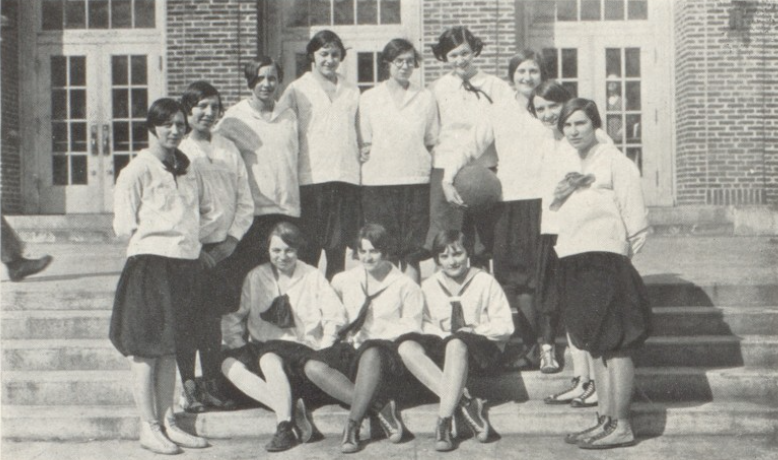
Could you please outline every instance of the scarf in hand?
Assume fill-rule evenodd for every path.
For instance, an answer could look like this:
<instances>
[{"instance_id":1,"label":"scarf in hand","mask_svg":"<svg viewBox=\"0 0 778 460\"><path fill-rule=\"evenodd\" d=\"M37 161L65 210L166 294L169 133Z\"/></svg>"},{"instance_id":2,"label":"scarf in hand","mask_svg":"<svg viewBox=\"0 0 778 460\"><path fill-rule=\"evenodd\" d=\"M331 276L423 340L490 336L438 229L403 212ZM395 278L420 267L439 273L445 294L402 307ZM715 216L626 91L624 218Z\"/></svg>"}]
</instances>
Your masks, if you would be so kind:
<instances>
[{"instance_id":1,"label":"scarf in hand","mask_svg":"<svg viewBox=\"0 0 778 460\"><path fill-rule=\"evenodd\" d=\"M572 193L579 188L589 187L596 179L594 175L590 174L583 175L583 174L576 172L570 172L565 177L557 186L554 192L554 200L548 208L553 211L557 211Z\"/></svg>"}]
</instances>

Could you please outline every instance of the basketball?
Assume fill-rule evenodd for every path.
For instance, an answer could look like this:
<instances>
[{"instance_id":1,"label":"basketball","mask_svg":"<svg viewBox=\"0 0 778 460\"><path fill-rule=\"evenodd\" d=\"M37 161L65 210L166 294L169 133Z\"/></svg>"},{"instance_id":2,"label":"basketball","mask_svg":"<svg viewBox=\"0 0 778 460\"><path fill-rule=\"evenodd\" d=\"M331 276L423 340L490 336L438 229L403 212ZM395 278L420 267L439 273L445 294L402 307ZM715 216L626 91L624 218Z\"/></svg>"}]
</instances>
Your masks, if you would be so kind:
<instances>
[{"instance_id":1,"label":"basketball","mask_svg":"<svg viewBox=\"0 0 778 460\"><path fill-rule=\"evenodd\" d=\"M454 179L454 186L464 202L471 209L476 208L487 207L495 204L501 200L502 191L501 184L495 173L489 169L477 163L471 163L460 170Z\"/></svg>"}]
</instances>

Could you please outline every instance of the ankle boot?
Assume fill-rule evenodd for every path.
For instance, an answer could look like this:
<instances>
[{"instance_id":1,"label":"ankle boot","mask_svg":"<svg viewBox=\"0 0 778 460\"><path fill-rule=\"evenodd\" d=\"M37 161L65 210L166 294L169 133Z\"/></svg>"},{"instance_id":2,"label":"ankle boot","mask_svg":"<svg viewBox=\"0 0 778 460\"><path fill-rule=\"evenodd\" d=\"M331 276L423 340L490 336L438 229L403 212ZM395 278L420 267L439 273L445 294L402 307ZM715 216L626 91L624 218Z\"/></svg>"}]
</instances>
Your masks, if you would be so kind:
<instances>
[{"instance_id":1,"label":"ankle boot","mask_svg":"<svg viewBox=\"0 0 778 460\"><path fill-rule=\"evenodd\" d=\"M452 428L452 417L439 417L437 421L435 435L435 450L441 452L451 451L454 447L452 439L451 426Z\"/></svg>"},{"instance_id":2,"label":"ankle boot","mask_svg":"<svg viewBox=\"0 0 778 460\"><path fill-rule=\"evenodd\" d=\"M344 430L343 438L341 446L341 453L354 453L360 450L359 440L360 422L349 419Z\"/></svg>"},{"instance_id":3,"label":"ankle boot","mask_svg":"<svg viewBox=\"0 0 778 460\"><path fill-rule=\"evenodd\" d=\"M167 418L165 421L165 432L168 438L176 444L182 447L189 448L204 448L210 446L205 438L193 435L186 432L177 426L175 418Z\"/></svg>"},{"instance_id":4,"label":"ankle boot","mask_svg":"<svg viewBox=\"0 0 778 460\"><path fill-rule=\"evenodd\" d=\"M140 426L140 443L142 448L146 449L158 454L171 455L182 453L182 451L178 446L165 436L158 421L151 422L141 421Z\"/></svg>"},{"instance_id":5,"label":"ankle boot","mask_svg":"<svg viewBox=\"0 0 778 460\"><path fill-rule=\"evenodd\" d=\"M578 444L589 437L599 434L610 421L610 417L605 415L601 416L597 412L596 417L597 423L593 426L584 430L566 435L565 442L569 444Z\"/></svg>"},{"instance_id":6,"label":"ankle boot","mask_svg":"<svg viewBox=\"0 0 778 460\"><path fill-rule=\"evenodd\" d=\"M602 432L597 435L587 438L577 444L579 448L589 450L598 450L634 446L636 443L630 424L625 420L611 419Z\"/></svg>"}]
</instances>

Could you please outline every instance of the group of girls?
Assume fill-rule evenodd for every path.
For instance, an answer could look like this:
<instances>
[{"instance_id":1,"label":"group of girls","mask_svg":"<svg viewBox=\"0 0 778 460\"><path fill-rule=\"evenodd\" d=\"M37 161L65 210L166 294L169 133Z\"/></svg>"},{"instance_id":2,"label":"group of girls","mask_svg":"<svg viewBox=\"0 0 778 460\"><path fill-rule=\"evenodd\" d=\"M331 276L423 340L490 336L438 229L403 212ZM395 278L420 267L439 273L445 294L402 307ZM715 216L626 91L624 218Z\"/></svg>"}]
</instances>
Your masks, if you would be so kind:
<instances>
[{"instance_id":1,"label":"group of girls","mask_svg":"<svg viewBox=\"0 0 778 460\"><path fill-rule=\"evenodd\" d=\"M164 98L148 109L149 145L119 174L115 194L115 231L130 237L128 256L117 290L109 337L131 364L134 397L141 417L141 446L165 455L209 445L206 440L178 428L173 410L176 363L184 383L182 407L191 412L235 406L220 390L219 379L225 377L244 394L274 410L278 427L266 450L282 451L318 436L303 398L319 392L350 407L341 445L343 453L360 451L360 429L365 418L374 418L391 442L400 442L404 430L396 401L409 373L440 398L434 445L440 452L454 449L452 417L459 413L478 440L485 443L491 431L480 400L466 390L468 375L498 371L515 322L531 362L539 338L542 371L559 371L553 346L560 315L564 320L574 360L574 388L547 398L546 402L591 404L599 388L597 425L565 439L584 448L606 448L634 444L628 416L634 373L631 352L642 344L651 328L644 286L628 259L642 247L648 229L637 169L606 139L596 104L569 96L559 84L547 80L540 55L525 51L511 58L508 75L516 91L502 80L481 71L473 64L484 44L463 26L446 30L433 47L435 56L453 69L426 90L410 81L421 56L407 39L390 40L381 55L390 78L363 94L336 71L347 52L338 35L324 29L306 46L312 69L289 85L277 103L283 71L274 60L263 56L245 66L245 77L252 95L223 113L218 91L206 82L192 83L180 101ZM502 184L501 203L485 209L468 209L453 184L459 170L471 163L494 171ZM439 270L420 285L419 261L432 256ZM351 246L360 265L345 272L346 246ZM200 353L203 378L195 379L195 355ZM316 268L323 251L326 258L325 276ZM482 269L493 256L495 277Z\"/></svg>"}]
</instances>

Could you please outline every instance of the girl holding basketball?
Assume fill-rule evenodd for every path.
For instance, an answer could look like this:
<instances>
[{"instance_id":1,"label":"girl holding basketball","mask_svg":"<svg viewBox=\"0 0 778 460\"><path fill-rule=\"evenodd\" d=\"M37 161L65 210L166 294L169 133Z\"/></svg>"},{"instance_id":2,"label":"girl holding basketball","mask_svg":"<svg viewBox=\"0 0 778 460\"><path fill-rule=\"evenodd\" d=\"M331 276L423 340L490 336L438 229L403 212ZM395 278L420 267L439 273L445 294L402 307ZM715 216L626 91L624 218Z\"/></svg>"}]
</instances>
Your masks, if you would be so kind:
<instances>
[{"instance_id":1,"label":"girl holding basketball","mask_svg":"<svg viewBox=\"0 0 778 460\"><path fill-rule=\"evenodd\" d=\"M475 265L486 266L491 255L494 223L493 209L463 209L464 203L453 188L453 175L444 177L444 172L452 161L456 161L461 155L461 149L471 138L473 128L479 119L486 117L490 107L500 101L513 98L511 88L499 78L479 70L475 62L485 44L464 26L456 26L446 30L432 47L436 59L450 65L452 70L432 84L431 88L436 100L440 122L438 142L433 149L433 167L430 180L430 221L426 246L430 251L433 238L442 230L462 230L467 234L471 245L468 251ZM497 165L497 152L491 145L478 160L480 166L495 170Z\"/></svg>"},{"instance_id":2,"label":"girl holding basketball","mask_svg":"<svg viewBox=\"0 0 778 460\"><path fill-rule=\"evenodd\" d=\"M537 367L539 356L537 343L539 337L534 296L536 285L535 275L540 236L541 201L538 181L547 133L541 123L528 112L527 104L533 89L548 77L540 53L530 50L525 50L511 57L508 67L508 77L514 84L515 92L508 98L496 102L475 125L467 144L448 166L442 183L450 183L464 165L485 157L495 150L499 161L497 174L502 186L502 202L497 209L497 218L494 225L494 275L503 287L513 310L516 329L524 344L524 349L511 365L515 367ZM455 189L446 194L456 203L460 200Z\"/></svg>"},{"instance_id":3,"label":"girl holding basketball","mask_svg":"<svg viewBox=\"0 0 778 460\"><path fill-rule=\"evenodd\" d=\"M638 170L635 165L615 147L598 141L596 131L603 124L595 102L584 99L573 99L564 104L557 126L578 154L578 175L565 177L555 189L555 200L558 207L559 234L555 247L559 260L559 283L564 321L572 343L594 357L595 379L599 393L599 412L595 426L567 436L565 441L585 449L602 449L635 445L635 441L630 422L630 403L634 385L634 366L632 355L645 342L651 331L651 312L645 285L629 259L643 247L649 228Z\"/></svg>"}]
</instances>

